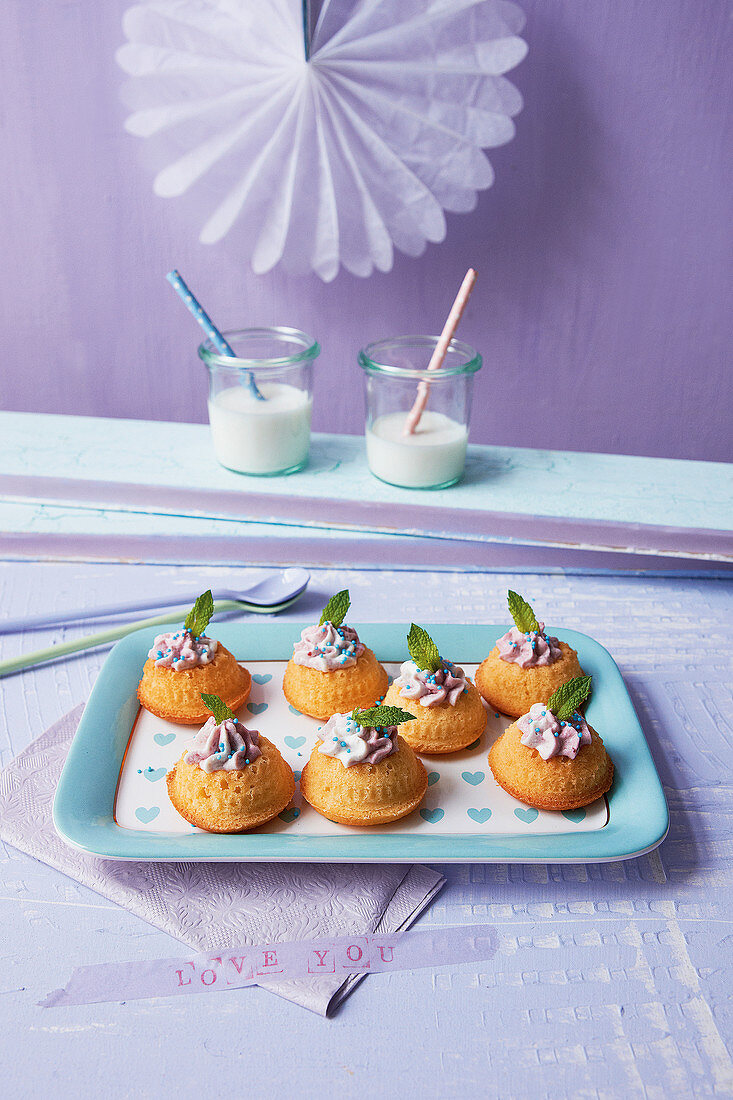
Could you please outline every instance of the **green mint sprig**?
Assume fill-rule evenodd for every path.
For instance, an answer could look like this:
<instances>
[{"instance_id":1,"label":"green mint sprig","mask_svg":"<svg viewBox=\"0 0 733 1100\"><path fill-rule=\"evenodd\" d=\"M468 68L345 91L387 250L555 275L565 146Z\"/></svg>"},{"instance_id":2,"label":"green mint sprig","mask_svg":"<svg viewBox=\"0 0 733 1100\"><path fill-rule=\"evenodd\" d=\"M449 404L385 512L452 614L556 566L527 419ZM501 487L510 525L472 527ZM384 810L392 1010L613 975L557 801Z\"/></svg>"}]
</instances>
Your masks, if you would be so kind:
<instances>
[{"instance_id":1,"label":"green mint sprig","mask_svg":"<svg viewBox=\"0 0 733 1100\"><path fill-rule=\"evenodd\" d=\"M332 596L323 611L318 624L320 626L329 621L333 626L337 627L341 625L350 607L350 598L348 589L339 592Z\"/></svg>"},{"instance_id":2,"label":"green mint sprig","mask_svg":"<svg viewBox=\"0 0 733 1100\"><path fill-rule=\"evenodd\" d=\"M590 675L573 678L563 684L552 694L547 703L547 708L560 720L568 720L585 703L591 692L592 679Z\"/></svg>"},{"instance_id":3,"label":"green mint sprig","mask_svg":"<svg viewBox=\"0 0 733 1100\"><path fill-rule=\"evenodd\" d=\"M433 640L425 630L412 622L407 639L408 650L412 659L420 670L426 670L430 672L435 672L443 666L438 648Z\"/></svg>"},{"instance_id":4,"label":"green mint sprig","mask_svg":"<svg viewBox=\"0 0 733 1100\"><path fill-rule=\"evenodd\" d=\"M200 696L205 706L213 715L218 726L228 719L232 719L236 720L236 716L232 710L226 705L218 695L214 694L200 693Z\"/></svg>"},{"instance_id":5,"label":"green mint sprig","mask_svg":"<svg viewBox=\"0 0 733 1100\"><path fill-rule=\"evenodd\" d=\"M354 722L362 728L375 727L397 726L415 719L415 716L398 707L380 705L365 709L356 708L350 716Z\"/></svg>"},{"instance_id":6,"label":"green mint sprig","mask_svg":"<svg viewBox=\"0 0 733 1100\"><path fill-rule=\"evenodd\" d=\"M539 631L539 624L531 605L526 601L516 592L509 590L507 596L507 601L510 613L518 630L524 633L531 631L535 632Z\"/></svg>"},{"instance_id":7,"label":"green mint sprig","mask_svg":"<svg viewBox=\"0 0 733 1100\"><path fill-rule=\"evenodd\" d=\"M214 613L214 603L211 590L208 590L197 597L194 604L185 621L184 628L191 631L194 636L198 636L203 635Z\"/></svg>"}]
</instances>

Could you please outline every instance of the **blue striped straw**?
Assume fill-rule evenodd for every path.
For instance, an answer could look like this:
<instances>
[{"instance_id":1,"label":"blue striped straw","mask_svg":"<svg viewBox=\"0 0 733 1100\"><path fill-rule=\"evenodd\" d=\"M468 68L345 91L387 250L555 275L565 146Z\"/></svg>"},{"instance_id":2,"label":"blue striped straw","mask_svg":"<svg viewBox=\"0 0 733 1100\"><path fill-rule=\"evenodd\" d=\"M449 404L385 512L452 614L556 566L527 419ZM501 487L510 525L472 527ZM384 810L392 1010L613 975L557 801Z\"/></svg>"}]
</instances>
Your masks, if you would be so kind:
<instances>
[{"instance_id":1,"label":"blue striped straw","mask_svg":"<svg viewBox=\"0 0 733 1100\"><path fill-rule=\"evenodd\" d=\"M236 354L221 332L214 324L211 319L191 291L176 269L166 275L167 280L177 293L189 311L203 329L220 354L226 357L237 359ZM249 370L247 374L250 391L258 400L266 400L259 390L256 385L253 373Z\"/></svg>"}]
</instances>

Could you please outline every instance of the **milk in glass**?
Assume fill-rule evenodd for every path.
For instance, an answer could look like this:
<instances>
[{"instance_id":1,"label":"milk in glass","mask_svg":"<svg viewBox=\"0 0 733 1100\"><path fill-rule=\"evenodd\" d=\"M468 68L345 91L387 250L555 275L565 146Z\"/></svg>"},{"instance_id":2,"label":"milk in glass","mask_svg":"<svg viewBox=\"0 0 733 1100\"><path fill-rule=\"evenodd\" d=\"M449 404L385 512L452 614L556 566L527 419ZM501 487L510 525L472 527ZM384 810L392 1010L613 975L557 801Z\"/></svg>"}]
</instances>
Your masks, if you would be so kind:
<instances>
[{"instance_id":1,"label":"milk in glass","mask_svg":"<svg viewBox=\"0 0 733 1100\"><path fill-rule=\"evenodd\" d=\"M237 472L258 475L267 475L289 471L304 464L308 457L311 425L312 399L306 391L285 383L258 381L258 388L264 399L260 401L246 384L224 388L208 399L209 416L216 456L221 464Z\"/></svg>"},{"instance_id":2,"label":"milk in glass","mask_svg":"<svg viewBox=\"0 0 733 1100\"><path fill-rule=\"evenodd\" d=\"M439 412L425 409L414 432L408 435L404 434L406 412L387 413L378 417L366 430L367 459L370 471L383 481L408 488L432 488L456 481L461 476L465 463L468 434L468 427Z\"/></svg>"}]
</instances>

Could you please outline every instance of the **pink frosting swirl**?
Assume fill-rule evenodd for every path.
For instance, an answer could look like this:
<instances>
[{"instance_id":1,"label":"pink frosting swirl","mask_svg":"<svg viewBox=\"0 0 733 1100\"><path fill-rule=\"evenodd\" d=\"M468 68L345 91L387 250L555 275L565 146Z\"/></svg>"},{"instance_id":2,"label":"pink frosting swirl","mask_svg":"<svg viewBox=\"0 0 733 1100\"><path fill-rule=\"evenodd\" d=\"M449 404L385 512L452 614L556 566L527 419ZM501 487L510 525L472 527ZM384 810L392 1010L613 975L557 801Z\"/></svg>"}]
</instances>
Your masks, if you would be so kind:
<instances>
[{"instance_id":1,"label":"pink frosting swirl","mask_svg":"<svg viewBox=\"0 0 733 1100\"><path fill-rule=\"evenodd\" d=\"M196 735L192 746L185 758L186 764L195 765L209 773L219 770L232 771L241 771L261 755L259 744L259 733L248 729L237 719L227 719L219 725L212 715Z\"/></svg>"},{"instance_id":2,"label":"pink frosting swirl","mask_svg":"<svg viewBox=\"0 0 733 1100\"><path fill-rule=\"evenodd\" d=\"M448 702L451 706L455 706L462 693L466 690L467 682L463 669L442 658L442 667L433 673L425 669L419 669L414 661L406 661L401 665L400 676L393 681L402 697L419 700L420 705L426 707L436 706Z\"/></svg>"},{"instance_id":3,"label":"pink frosting swirl","mask_svg":"<svg viewBox=\"0 0 733 1100\"><path fill-rule=\"evenodd\" d=\"M355 665L359 656L364 652L365 648L360 642L356 630L345 625L337 627L328 621L321 625L308 626L301 634L301 640L295 643L293 655L294 663L325 672L329 672Z\"/></svg>"},{"instance_id":4,"label":"pink frosting swirl","mask_svg":"<svg viewBox=\"0 0 733 1100\"><path fill-rule=\"evenodd\" d=\"M397 726L373 727L361 727L347 714L334 714L319 731L319 736L323 741L318 750L321 754L339 759L346 768L361 763L377 764L398 749L394 739L397 732Z\"/></svg>"},{"instance_id":5,"label":"pink frosting swirl","mask_svg":"<svg viewBox=\"0 0 733 1100\"><path fill-rule=\"evenodd\" d=\"M496 642L500 658L509 663L515 663L524 668L550 665L562 657L562 652L558 638L544 635L544 623L540 622L538 632L531 631L524 633L514 626Z\"/></svg>"},{"instance_id":6,"label":"pink frosting swirl","mask_svg":"<svg viewBox=\"0 0 733 1100\"><path fill-rule=\"evenodd\" d=\"M546 760L562 755L574 760L581 746L590 744L592 739L587 725L583 717L576 712L570 720L560 721L545 704L537 703L531 707L529 712L518 720L517 725L522 733L521 744L536 749L542 758Z\"/></svg>"},{"instance_id":7,"label":"pink frosting swirl","mask_svg":"<svg viewBox=\"0 0 733 1100\"><path fill-rule=\"evenodd\" d=\"M218 646L218 642L204 635L194 636L190 630L185 629L175 633L166 633L156 636L153 646L148 654L149 659L153 660L156 666L168 668L174 671L183 671L191 668L208 664L214 660Z\"/></svg>"},{"instance_id":8,"label":"pink frosting swirl","mask_svg":"<svg viewBox=\"0 0 733 1100\"><path fill-rule=\"evenodd\" d=\"M394 739L399 727L393 726L387 727L372 727L362 728L362 738L368 750L363 762L377 764L398 750Z\"/></svg>"}]
</instances>

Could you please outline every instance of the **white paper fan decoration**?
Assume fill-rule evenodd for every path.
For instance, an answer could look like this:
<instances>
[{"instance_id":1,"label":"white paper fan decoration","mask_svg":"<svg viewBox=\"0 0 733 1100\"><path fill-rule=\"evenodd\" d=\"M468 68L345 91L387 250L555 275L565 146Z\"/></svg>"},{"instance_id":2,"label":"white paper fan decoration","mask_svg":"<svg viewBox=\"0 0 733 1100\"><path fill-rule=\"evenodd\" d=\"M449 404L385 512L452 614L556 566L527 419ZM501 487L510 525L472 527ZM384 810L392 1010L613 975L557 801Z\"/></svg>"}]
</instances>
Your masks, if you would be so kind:
<instances>
[{"instance_id":1,"label":"white paper fan decoration","mask_svg":"<svg viewBox=\"0 0 733 1100\"><path fill-rule=\"evenodd\" d=\"M128 42L117 52L118 63L130 76L122 93L130 110L126 130L145 139L158 167L153 191L164 198L187 195L201 221L200 241L212 245L230 235L260 274L281 263L292 272L313 271L330 282L341 264L356 276L391 270L394 248L418 257L429 242L440 242L446 234L445 212L472 211L479 191L492 185L493 171L483 149L508 142L515 132L512 118L522 107L521 95L503 75L524 58L527 44L518 36L525 20L518 6L501 0L323 0L307 58L302 0L147 0L125 12L123 26Z\"/></svg>"}]
</instances>

